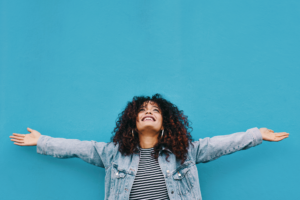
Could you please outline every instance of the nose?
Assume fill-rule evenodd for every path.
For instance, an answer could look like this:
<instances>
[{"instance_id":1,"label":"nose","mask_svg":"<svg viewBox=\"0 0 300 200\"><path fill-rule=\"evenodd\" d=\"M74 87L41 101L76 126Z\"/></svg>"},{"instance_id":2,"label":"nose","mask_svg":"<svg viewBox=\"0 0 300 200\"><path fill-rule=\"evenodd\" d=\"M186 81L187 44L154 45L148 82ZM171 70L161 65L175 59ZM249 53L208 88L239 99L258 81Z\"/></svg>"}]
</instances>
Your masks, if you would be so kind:
<instances>
[{"instance_id":1,"label":"nose","mask_svg":"<svg viewBox=\"0 0 300 200\"><path fill-rule=\"evenodd\" d=\"M150 113L151 114L150 110L149 112L147 111L146 111L146 114Z\"/></svg>"}]
</instances>

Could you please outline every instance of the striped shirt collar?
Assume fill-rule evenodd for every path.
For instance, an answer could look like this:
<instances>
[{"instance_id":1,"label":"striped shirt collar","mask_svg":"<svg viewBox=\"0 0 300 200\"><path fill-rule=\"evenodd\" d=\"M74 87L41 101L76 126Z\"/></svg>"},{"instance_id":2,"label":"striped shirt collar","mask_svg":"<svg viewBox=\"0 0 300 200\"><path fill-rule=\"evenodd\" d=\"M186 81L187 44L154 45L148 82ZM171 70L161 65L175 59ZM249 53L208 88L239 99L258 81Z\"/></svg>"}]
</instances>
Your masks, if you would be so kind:
<instances>
[{"instance_id":1,"label":"striped shirt collar","mask_svg":"<svg viewBox=\"0 0 300 200\"><path fill-rule=\"evenodd\" d=\"M162 152L163 151L169 151L167 152L171 153L173 152L164 146L162 146L162 148L159 152L160 155ZM137 147L137 151L135 152L139 152L141 149L138 145ZM152 148L153 148L153 147L152 146Z\"/></svg>"}]
</instances>

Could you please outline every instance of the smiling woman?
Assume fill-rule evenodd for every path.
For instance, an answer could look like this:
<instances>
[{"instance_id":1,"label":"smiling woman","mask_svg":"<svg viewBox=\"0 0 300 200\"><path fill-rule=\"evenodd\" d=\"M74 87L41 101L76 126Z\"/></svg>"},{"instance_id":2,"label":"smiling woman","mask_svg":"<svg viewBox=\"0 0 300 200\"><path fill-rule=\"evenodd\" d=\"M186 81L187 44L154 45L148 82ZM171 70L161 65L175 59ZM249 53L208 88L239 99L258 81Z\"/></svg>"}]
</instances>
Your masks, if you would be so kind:
<instances>
[{"instance_id":1,"label":"smiling woman","mask_svg":"<svg viewBox=\"0 0 300 200\"><path fill-rule=\"evenodd\" d=\"M154 153L154 158L157 159L159 152L163 147L171 151L182 163L186 160L188 148L192 140L190 133L191 129L189 125L188 117L183 114L183 111L179 110L175 105L163 98L160 94L155 94L151 98L142 96L138 97L134 97L132 101L128 103L124 111L120 114L114 130L115 135L112 136L112 140L115 144L119 144L119 151L124 155L131 155L140 148L149 148L153 147ZM168 159L169 155L168 151L165 151Z\"/></svg>"},{"instance_id":2,"label":"smiling woman","mask_svg":"<svg viewBox=\"0 0 300 200\"><path fill-rule=\"evenodd\" d=\"M172 103L163 98L160 94L156 94L151 97L139 96L133 97L132 101L127 103L125 110L119 114L110 143L91 141L82 141L75 139L55 138L42 134L35 130L27 128L30 134L20 134L14 133L10 137L14 144L22 146L32 146L37 145L37 153L51 156L59 158L68 158L77 157L93 165L104 168L106 173L105 180L105 199L113 200L122 199L171 199L202 200L196 164L209 162L223 156L261 144L262 140L273 141L280 141L289 136L287 132L274 133L274 131L266 128L251 128L244 132L238 132L227 135L219 135L211 138L207 137L199 140L193 141L190 133L192 129L189 125L188 117Z\"/></svg>"}]
</instances>

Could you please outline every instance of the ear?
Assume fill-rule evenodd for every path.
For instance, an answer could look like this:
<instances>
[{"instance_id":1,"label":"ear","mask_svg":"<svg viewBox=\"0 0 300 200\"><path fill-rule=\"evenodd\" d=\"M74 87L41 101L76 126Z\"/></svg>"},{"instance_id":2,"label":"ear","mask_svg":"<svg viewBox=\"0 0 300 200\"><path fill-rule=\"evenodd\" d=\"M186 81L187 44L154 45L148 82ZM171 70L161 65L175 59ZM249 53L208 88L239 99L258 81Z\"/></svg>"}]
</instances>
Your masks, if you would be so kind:
<instances>
[{"instance_id":1,"label":"ear","mask_svg":"<svg viewBox=\"0 0 300 200\"><path fill-rule=\"evenodd\" d=\"M161 131L165 129L164 128L162 125L161 130Z\"/></svg>"}]
</instances>

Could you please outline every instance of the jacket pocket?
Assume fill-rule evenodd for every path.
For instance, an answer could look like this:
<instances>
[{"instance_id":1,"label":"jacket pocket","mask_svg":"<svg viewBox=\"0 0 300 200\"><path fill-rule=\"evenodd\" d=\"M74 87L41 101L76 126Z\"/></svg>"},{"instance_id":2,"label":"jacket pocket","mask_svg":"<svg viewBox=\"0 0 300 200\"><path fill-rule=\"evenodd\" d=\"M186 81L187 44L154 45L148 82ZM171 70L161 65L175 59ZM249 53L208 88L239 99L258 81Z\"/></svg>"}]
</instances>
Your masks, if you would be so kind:
<instances>
[{"instance_id":1,"label":"jacket pocket","mask_svg":"<svg viewBox=\"0 0 300 200\"><path fill-rule=\"evenodd\" d=\"M176 189L178 194L181 195L185 195L190 192L194 185L193 176L192 178L191 168L187 167L176 171L175 172L173 175L173 178L176 185Z\"/></svg>"},{"instance_id":2,"label":"jacket pocket","mask_svg":"<svg viewBox=\"0 0 300 200\"><path fill-rule=\"evenodd\" d=\"M127 174L127 171L124 169L119 168L117 164L113 164L113 169L112 167L113 172L112 177L114 185L113 192L116 194L121 194L125 187L125 183Z\"/></svg>"}]
</instances>

